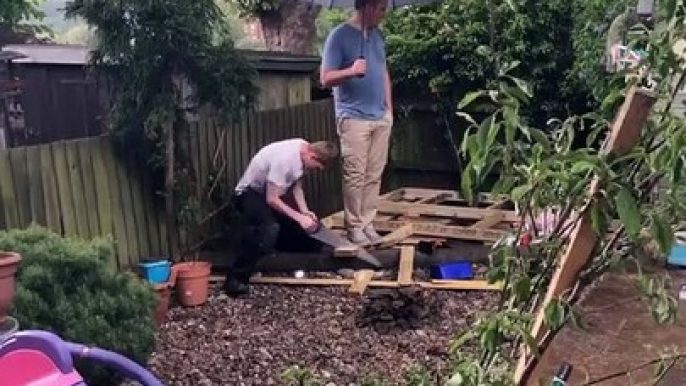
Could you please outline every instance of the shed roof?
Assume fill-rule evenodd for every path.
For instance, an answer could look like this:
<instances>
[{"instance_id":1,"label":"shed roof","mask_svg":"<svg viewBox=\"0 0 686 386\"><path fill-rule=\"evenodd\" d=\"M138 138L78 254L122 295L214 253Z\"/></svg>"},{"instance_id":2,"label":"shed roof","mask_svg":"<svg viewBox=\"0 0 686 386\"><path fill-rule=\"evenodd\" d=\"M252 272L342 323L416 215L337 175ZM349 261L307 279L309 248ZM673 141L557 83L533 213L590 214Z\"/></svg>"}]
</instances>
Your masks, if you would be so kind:
<instances>
[{"instance_id":1,"label":"shed roof","mask_svg":"<svg viewBox=\"0 0 686 386\"><path fill-rule=\"evenodd\" d=\"M13 60L13 62L23 64L75 65L86 65L90 57L90 52L87 46L63 44L13 44L2 47L2 52L11 51L23 55L23 58ZM298 55L280 52L249 50L239 50L247 56L254 64L257 70L280 72L311 72L319 65L320 57L311 55Z\"/></svg>"}]
</instances>

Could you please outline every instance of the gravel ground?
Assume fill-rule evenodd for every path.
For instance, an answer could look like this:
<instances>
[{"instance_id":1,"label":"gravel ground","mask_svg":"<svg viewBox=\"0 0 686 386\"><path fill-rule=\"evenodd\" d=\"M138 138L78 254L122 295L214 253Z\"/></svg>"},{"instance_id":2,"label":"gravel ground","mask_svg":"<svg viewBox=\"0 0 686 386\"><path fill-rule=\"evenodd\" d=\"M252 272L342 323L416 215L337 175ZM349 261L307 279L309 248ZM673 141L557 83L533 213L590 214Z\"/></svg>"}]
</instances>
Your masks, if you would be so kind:
<instances>
[{"instance_id":1,"label":"gravel ground","mask_svg":"<svg viewBox=\"0 0 686 386\"><path fill-rule=\"evenodd\" d=\"M151 369L168 385L283 385L281 373L290 366L297 365L311 370L329 385L359 385L364 376L374 376L396 385L403 385L405 374L413 365L420 364L443 374L448 357L447 350L450 339L465 328L479 312L495 305L495 294L491 292L466 292L427 290L401 293L397 290L368 289L362 298L346 294L346 287L296 287L269 285L254 285L249 296L235 299L226 296L214 285L209 300L205 305L195 308L174 307L169 311L167 323L158 331L157 350L150 362Z\"/></svg>"}]
</instances>

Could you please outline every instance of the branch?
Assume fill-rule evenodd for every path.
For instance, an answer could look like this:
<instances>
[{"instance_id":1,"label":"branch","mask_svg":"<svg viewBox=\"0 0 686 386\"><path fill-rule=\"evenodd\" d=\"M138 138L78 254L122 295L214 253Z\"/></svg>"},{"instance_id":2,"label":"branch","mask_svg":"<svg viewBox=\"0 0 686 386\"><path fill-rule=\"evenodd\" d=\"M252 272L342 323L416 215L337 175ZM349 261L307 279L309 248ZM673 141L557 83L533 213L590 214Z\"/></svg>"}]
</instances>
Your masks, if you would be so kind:
<instances>
[{"instance_id":1,"label":"branch","mask_svg":"<svg viewBox=\"0 0 686 386\"><path fill-rule=\"evenodd\" d=\"M586 386L598 384L605 381L623 376L628 376L630 373L666 360L670 360L673 361L659 376L657 380L658 381L663 378L670 368L680 359L686 357L686 353L678 353L666 357L662 357L643 362L627 370L615 372L587 382L581 385Z\"/></svg>"}]
</instances>

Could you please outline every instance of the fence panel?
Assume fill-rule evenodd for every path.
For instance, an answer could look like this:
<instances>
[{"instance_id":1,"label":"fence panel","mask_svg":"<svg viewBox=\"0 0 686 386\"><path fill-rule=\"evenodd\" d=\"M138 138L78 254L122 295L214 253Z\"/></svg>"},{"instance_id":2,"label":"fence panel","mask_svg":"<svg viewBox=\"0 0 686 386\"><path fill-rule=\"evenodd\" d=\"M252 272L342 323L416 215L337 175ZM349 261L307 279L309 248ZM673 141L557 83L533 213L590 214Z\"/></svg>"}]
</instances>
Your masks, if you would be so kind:
<instances>
[{"instance_id":1,"label":"fence panel","mask_svg":"<svg viewBox=\"0 0 686 386\"><path fill-rule=\"evenodd\" d=\"M120 157L115 153L109 136L100 136L11 149L0 150L0 229L23 228L34 222L63 235L76 235L88 238L111 235L115 242L115 260L111 262L112 266L121 269L130 268L144 258L168 255L167 233L163 208L155 205L156 200L150 189L150 176L128 156ZM298 136L309 140L336 139L332 100L322 100L302 105L269 111L252 112L241 122L230 127L221 127L212 119L192 125L186 145L190 152L189 165L200 179L202 193L215 182L214 175L230 188L234 187L254 152L269 142ZM312 207L324 216L340 208L340 167L337 163L332 170L307 176L305 180L307 195Z\"/></svg>"}]
</instances>

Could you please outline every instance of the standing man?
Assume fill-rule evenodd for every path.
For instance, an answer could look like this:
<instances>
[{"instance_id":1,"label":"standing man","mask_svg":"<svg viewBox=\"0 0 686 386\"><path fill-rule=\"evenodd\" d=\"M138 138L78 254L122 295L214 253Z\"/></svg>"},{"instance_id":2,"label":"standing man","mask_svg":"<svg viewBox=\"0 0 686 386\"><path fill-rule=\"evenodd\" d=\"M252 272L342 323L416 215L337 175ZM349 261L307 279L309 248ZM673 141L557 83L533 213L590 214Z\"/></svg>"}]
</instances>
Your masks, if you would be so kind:
<instances>
[{"instance_id":1,"label":"standing man","mask_svg":"<svg viewBox=\"0 0 686 386\"><path fill-rule=\"evenodd\" d=\"M335 144L323 141L311 143L299 138L274 142L265 146L255 154L235 189L234 201L236 208L243 217L242 246L236 260L227 273L224 290L227 294L234 295L247 293L249 280L257 264L261 258L274 252L278 241L287 239L290 245L298 245L305 249L314 249L316 241L307 234L317 229L318 223L317 216L310 210L306 202L302 186L302 178L305 173L324 169L326 165L338 155L338 149ZM291 207L284 200L287 193L291 194L296 207Z\"/></svg>"},{"instance_id":2,"label":"standing man","mask_svg":"<svg viewBox=\"0 0 686 386\"><path fill-rule=\"evenodd\" d=\"M325 43L320 80L323 86L333 88L337 123L337 130L340 140L343 165L343 188L345 224L350 242L360 245L378 242L381 238L371 224L376 216L382 175L387 161L393 114L390 76L387 68L384 39L377 26L385 15L387 0L355 0L355 13L349 20L335 27L328 36Z\"/></svg>"}]
</instances>

